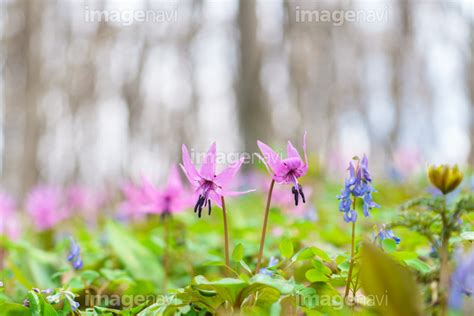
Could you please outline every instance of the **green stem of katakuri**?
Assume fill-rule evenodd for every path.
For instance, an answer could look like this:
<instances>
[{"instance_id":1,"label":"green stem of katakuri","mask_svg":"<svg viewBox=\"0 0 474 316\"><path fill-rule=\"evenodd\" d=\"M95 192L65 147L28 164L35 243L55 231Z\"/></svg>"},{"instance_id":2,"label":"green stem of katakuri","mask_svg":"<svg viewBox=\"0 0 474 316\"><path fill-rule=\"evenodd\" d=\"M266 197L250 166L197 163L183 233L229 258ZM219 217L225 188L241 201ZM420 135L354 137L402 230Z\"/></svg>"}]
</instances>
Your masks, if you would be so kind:
<instances>
[{"instance_id":1,"label":"green stem of katakuri","mask_svg":"<svg viewBox=\"0 0 474 316\"><path fill-rule=\"evenodd\" d=\"M164 237L163 235L164 240L164 244L163 263L164 268L163 285L163 292L165 293L167 289L168 276L169 270L169 224L170 218L167 218L170 216L166 216L163 218L164 224Z\"/></svg>"},{"instance_id":2,"label":"green stem of katakuri","mask_svg":"<svg viewBox=\"0 0 474 316\"><path fill-rule=\"evenodd\" d=\"M266 232L269 214L270 206L275 181L276 180L272 179L269 190L267 200L265 211L264 219L261 236L260 247L257 262L255 273L258 273L260 269L264 246L265 242Z\"/></svg>"},{"instance_id":3,"label":"green stem of katakuri","mask_svg":"<svg viewBox=\"0 0 474 316\"><path fill-rule=\"evenodd\" d=\"M221 198L223 215L224 231L224 240L225 246L224 244L225 256L225 262L226 266L229 270L230 266L229 251L229 247L228 228L227 221L226 210L224 197L222 196Z\"/></svg>"}]
</instances>

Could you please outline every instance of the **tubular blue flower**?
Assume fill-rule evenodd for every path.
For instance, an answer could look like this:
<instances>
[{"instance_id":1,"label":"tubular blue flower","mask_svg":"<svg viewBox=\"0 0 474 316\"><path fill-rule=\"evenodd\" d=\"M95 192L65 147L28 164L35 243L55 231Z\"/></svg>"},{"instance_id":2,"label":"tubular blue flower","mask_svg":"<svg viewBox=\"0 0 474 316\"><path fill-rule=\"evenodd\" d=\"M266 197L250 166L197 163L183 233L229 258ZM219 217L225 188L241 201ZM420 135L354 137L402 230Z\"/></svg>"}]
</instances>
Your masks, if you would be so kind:
<instances>
[{"instance_id":1,"label":"tubular blue flower","mask_svg":"<svg viewBox=\"0 0 474 316\"><path fill-rule=\"evenodd\" d=\"M280 261L276 258L272 256L270 258L268 266L261 269L260 269L259 273L262 274L270 276L272 276L274 275L274 271L271 268L276 266L279 262Z\"/></svg>"},{"instance_id":2,"label":"tubular blue flower","mask_svg":"<svg viewBox=\"0 0 474 316\"><path fill-rule=\"evenodd\" d=\"M75 242L75 241L71 236L70 241L70 248L69 253L67 259L71 264L74 269L77 270L81 269L83 265L83 262L81 258L80 252L80 248L79 244Z\"/></svg>"},{"instance_id":3,"label":"tubular blue flower","mask_svg":"<svg viewBox=\"0 0 474 316\"><path fill-rule=\"evenodd\" d=\"M303 142L304 162L296 149L290 141L288 141L287 148L287 158L282 160L276 152L266 144L260 141L256 142L263 156L260 158L275 181L280 184L293 184L291 191L294 197L295 206L297 206L299 201L299 197L301 197L302 202L305 203L306 199L301 186L298 181L298 179L306 174L308 169L308 160L306 146L306 133L305 131Z\"/></svg>"},{"instance_id":4,"label":"tubular blue flower","mask_svg":"<svg viewBox=\"0 0 474 316\"><path fill-rule=\"evenodd\" d=\"M380 207L372 199L372 193L377 191L371 186L372 179L368 170L368 159L366 155L364 155L362 160L358 163L356 169L351 161L347 170L348 170L349 176L345 180L345 184L341 194L336 197L340 200L339 211L344 212L344 220L347 222L355 222L357 219L357 214L355 208L355 200L358 198L362 198L363 204L363 212L365 217L370 216L370 209Z\"/></svg>"},{"instance_id":5,"label":"tubular blue flower","mask_svg":"<svg viewBox=\"0 0 474 316\"><path fill-rule=\"evenodd\" d=\"M62 301L66 302L70 305L72 312L73 312L77 311L80 306L80 304L79 303L75 301L75 294L70 291L62 289L60 289L55 293L46 297L46 300L51 304L57 304L61 302ZM28 304L29 306L29 301Z\"/></svg>"},{"instance_id":6,"label":"tubular blue flower","mask_svg":"<svg viewBox=\"0 0 474 316\"><path fill-rule=\"evenodd\" d=\"M386 239L392 239L398 244L400 243L401 239L394 234L392 230L393 229L387 229L386 224L382 224L381 227L375 235L374 238L376 240L382 241ZM377 226L375 226L375 229L377 229Z\"/></svg>"},{"instance_id":7,"label":"tubular blue flower","mask_svg":"<svg viewBox=\"0 0 474 316\"><path fill-rule=\"evenodd\" d=\"M465 256L459 258L459 262L457 267L452 275L451 280L451 286L449 300L449 306L451 309L458 310L462 308L463 304L463 300L464 296L470 296L474 295L474 250L471 250L471 252Z\"/></svg>"},{"instance_id":8,"label":"tubular blue flower","mask_svg":"<svg viewBox=\"0 0 474 316\"><path fill-rule=\"evenodd\" d=\"M194 211L200 217L204 207L208 208L209 216L211 213L211 201L222 208L222 197L227 196L234 196L244 194L255 190L251 190L240 192L227 190L227 187L240 168L244 160L244 157L218 174L216 174L216 144L213 142L207 153L199 171L195 167L192 162L187 148L183 143L182 148L183 164L180 165L184 173L194 189L196 203L194 207Z\"/></svg>"}]
</instances>

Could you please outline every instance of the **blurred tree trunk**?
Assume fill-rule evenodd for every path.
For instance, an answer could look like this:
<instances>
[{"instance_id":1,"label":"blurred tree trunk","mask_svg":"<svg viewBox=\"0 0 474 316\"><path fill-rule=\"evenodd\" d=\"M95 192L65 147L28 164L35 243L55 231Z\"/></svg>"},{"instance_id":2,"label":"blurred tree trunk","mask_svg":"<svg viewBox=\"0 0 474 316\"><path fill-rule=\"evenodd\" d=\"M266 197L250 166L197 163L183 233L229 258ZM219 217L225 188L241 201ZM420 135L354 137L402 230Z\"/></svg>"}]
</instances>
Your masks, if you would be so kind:
<instances>
[{"instance_id":1,"label":"blurred tree trunk","mask_svg":"<svg viewBox=\"0 0 474 316\"><path fill-rule=\"evenodd\" d=\"M246 151L253 152L257 150L256 143L257 139L266 140L271 133L272 125L271 116L266 107L264 95L262 89L260 78L261 62L261 51L257 36L257 27L256 4L255 0L239 0L238 25L240 32L240 64L237 85L238 114L240 130Z\"/></svg>"},{"instance_id":2,"label":"blurred tree trunk","mask_svg":"<svg viewBox=\"0 0 474 316\"><path fill-rule=\"evenodd\" d=\"M24 92L26 96L25 111L25 143L24 147L22 172L23 176L22 193L24 193L37 183L39 177L38 156L39 143L41 135L41 123L38 116L38 106L40 94L40 68L41 64L40 49L41 45L37 31L40 28L43 9L40 3L29 1L24 1L25 22L24 35L23 39L25 42L24 46L26 55L25 57L26 69L26 86Z\"/></svg>"},{"instance_id":3,"label":"blurred tree trunk","mask_svg":"<svg viewBox=\"0 0 474 316\"><path fill-rule=\"evenodd\" d=\"M3 163L5 174L6 182L23 194L38 182L39 172L37 156L41 134L41 124L38 118L38 106L40 86L40 68L41 64L38 31L41 21L42 9L40 3L29 1L12 2L8 8L9 13L17 16L22 14L24 18L19 30L10 38L6 38L6 58L7 70L5 74L5 88L6 92L5 105L5 154ZM6 25L15 28L19 25Z\"/></svg>"},{"instance_id":4,"label":"blurred tree trunk","mask_svg":"<svg viewBox=\"0 0 474 316\"><path fill-rule=\"evenodd\" d=\"M393 74L391 81L391 91L394 109L394 125L389 134L388 142L386 142L386 153L389 153L389 157L393 157L394 151L398 145L398 140L400 133L402 116L402 111L405 105L404 88L405 76L407 72L406 61L412 51L412 29L411 4L410 0L402 0L399 4L399 14L400 26L397 40L393 40L390 54L391 56Z\"/></svg>"},{"instance_id":5,"label":"blurred tree trunk","mask_svg":"<svg viewBox=\"0 0 474 316\"><path fill-rule=\"evenodd\" d=\"M469 130L470 148L470 152L468 158L468 163L472 166L474 166L474 58L473 54L474 50L474 22L470 22L470 37L469 50L467 66L466 76L467 88L469 97L470 105L470 115Z\"/></svg>"}]
</instances>

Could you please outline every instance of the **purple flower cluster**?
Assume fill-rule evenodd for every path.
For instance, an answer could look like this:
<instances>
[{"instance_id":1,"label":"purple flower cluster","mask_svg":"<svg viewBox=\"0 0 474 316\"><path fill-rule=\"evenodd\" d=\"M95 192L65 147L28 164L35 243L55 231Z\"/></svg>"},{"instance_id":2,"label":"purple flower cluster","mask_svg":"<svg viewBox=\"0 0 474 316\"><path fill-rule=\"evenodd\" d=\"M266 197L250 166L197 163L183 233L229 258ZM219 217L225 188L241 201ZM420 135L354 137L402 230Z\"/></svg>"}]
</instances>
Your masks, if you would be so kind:
<instances>
[{"instance_id":1,"label":"purple flower cluster","mask_svg":"<svg viewBox=\"0 0 474 316\"><path fill-rule=\"evenodd\" d=\"M79 244L72 238L70 238L70 248L69 253L67 259L72 265L72 267L76 270L82 269L83 263L80 253L81 250Z\"/></svg>"},{"instance_id":2,"label":"purple flower cluster","mask_svg":"<svg viewBox=\"0 0 474 316\"><path fill-rule=\"evenodd\" d=\"M357 165L355 168L351 160L348 167L349 176L345 181L344 189L341 191L341 195L336 197L340 200L339 211L344 212L344 220L347 222L356 222L357 218L357 213L355 209L355 200L358 198L362 198L363 202L363 212L366 217L370 216L369 212L372 208L379 207L372 199L372 193L376 190L371 186L372 179L368 170L368 160L366 155L364 155L361 161L357 161Z\"/></svg>"}]
</instances>

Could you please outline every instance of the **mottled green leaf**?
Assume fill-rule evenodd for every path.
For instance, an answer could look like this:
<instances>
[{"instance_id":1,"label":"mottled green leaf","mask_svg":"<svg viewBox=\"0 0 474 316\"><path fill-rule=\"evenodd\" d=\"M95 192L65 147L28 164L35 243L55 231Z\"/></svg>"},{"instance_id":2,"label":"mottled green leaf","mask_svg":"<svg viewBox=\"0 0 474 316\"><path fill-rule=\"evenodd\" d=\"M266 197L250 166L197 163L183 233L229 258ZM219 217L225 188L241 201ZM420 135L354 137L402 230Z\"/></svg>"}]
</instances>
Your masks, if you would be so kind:
<instances>
[{"instance_id":1,"label":"mottled green leaf","mask_svg":"<svg viewBox=\"0 0 474 316\"><path fill-rule=\"evenodd\" d=\"M362 262L360 279L362 288L366 296L375 302L374 307L384 315L392 316L407 315L414 315L412 316L422 315L420 293L414 278L410 271L373 245L365 242L362 248Z\"/></svg>"}]
</instances>

